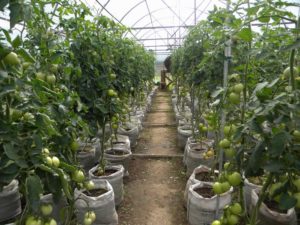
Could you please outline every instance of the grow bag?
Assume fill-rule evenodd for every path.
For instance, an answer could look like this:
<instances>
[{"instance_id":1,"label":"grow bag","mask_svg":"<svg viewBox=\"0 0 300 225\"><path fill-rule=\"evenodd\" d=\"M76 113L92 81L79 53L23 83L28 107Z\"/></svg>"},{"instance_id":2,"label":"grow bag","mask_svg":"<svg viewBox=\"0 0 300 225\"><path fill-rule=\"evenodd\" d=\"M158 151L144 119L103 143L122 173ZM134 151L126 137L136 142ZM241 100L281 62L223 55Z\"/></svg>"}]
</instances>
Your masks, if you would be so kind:
<instances>
[{"instance_id":1,"label":"grow bag","mask_svg":"<svg viewBox=\"0 0 300 225\"><path fill-rule=\"evenodd\" d=\"M186 151L186 165L187 169L186 174L188 176L190 176L194 169L200 165L204 165L210 167L213 165L213 157L207 158L209 159L204 159L203 154L209 148L207 144L203 142L201 143L193 143L187 146Z\"/></svg>"},{"instance_id":2,"label":"grow bag","mask_svg":"<svg viewBox=\"0 0 300 225\"><path fill-rule=\"evenodd\" d=\"M178 147L183 150L184 150L184 148L186 144L188 137L192 136L192 129L190 125L185 125L183 126L179 126L177 129L177 134L178 132L177 139Z\"/></svg>"},{"instance_id":3,"label":"grow bag","mask_svg":"<svg viewBox=\"0 0 300 225\"><path fill-rule=\"evenodd\" d=\"M184 206L187 207L187 202L188 194L190 186L194 185L195 184L203 182L204 183L212 184L212 182L205 181L201 180L198 180L196 177L197 174L202 173L210 173L211 169L205 166L201 165L196 168L195 168L193 172L189 178L187 182L184 194ZM219 171L215 170L215 174L218 174L218 172Z\"/></svg>"},{"instance_id":4,"label":"grow bag","mask_svg":"<svg viewBox=\"0 0 300 225\"><path fill-rule=\"evenodd\" d=\"M120 147L122 148L124 147L126 149L131 151L130 144L130 140L128 136L124 135L117 134L116 137L115 139L115 136L113 136L111 137L106 144L106 146L111 147L118 147L116 148Z\"/></svg>"},{"instance_id":5,"label":"grow bag","mask_svg":"<svg viewBox=\"0 0 300 225\"><path fill-rule=\"evenodd\" d=\"M0 193L0 222L2 222L13 218L20 214L22 210L21 207L21 203L19 189L17 180L12 180L11 183L4 187L2 191Z\"/></svg>"},{"instance_id":6,"label":"grow bag","mask_svg":"<svg viewBox=\"0 0 300 225\"><path fill-rule=\"evenodd\" d=\"M198 194L195 190L195 189L203 187L209 187L213 186L211 184L203 183L198 183L191 186L190 186L188 194L187 211L187 215L189 224L192 225L206 225L210 224L215 220L215 216L217 204L217 195L214 195L214 196L210 198L206 198ZM233 190L232 186L231 189L227 192L226 192L219 196L219 216L221 216L223 212L224 207L229 204L231 203L231 194Z\"/></svg>"},{"instance_id":7,"label":"grow bag","mask_svg":"<svg viewBox=\"0 0 300 225\"><path fill-rule=\"evenodd\" d=\"M248 212L250 209L251 203L251 199L252 191L256 189L259 190L263 187L259 185L257 185L255 184L250 182L246 177L244 181L244 186L243 191L245 203L246 209Z\"/></svg>"},{"instance_id":8,"label":"grow bag","mask_svg":"<svg viewBox=\"0 0 300 225\"><path fill-rule=\"evenodd\" d=\"M199 140L197 140L191 136L191 137L188 138L185 146L183 160L184 165L186 166L186 162L187 148L188 148L190 144L194 144L199 143ZM201 141L205 143L210 147L212 147L214 142L214 140L208 139L204 141Z\"/></svg>"},{"instance_id":9,"label":"grow bag","mask_svg":"<svg viewBox=\"0 0 300 225\"><path fill-rule=\"evenodd\" d=\"M95 183L99 181L100 180L106 180L110 183L112 187L114 192L115 204L118 206L123 200L123 185L124 167L121 165L107 165L105 168L105 170L115 170L117 171L109 175L97 176L94 175L94 173L98 168L98 166L93 167L89 172L89 178L93 180Z\"/></svg>"},{"instance_id":10,"label":"grow bag","mask_svg":"<svg viewBox=\"0 0 300 225\"><path fill-rule=\"evenodd\" d=\"M136 144L139 133L139 130L138 125L132 122L127 122L122 126L120 126L117 132L118 134L125 135L129 137L131 146L135 146Z\"/></svg>"},{"instance_id":11,"label":"grow bag","mask_svg":"<svg viewBox=\"0 0 300 225\"><path fill-rule=\"evenodd\" d=\"M129 162L132 154L131 151L126 148L126 146L123 147L119 146L114 146L111 148L106 149L104 153L104 158L110 163L108 164L117 165L123 165L124 169L124 175L127 176L130 174L128 172Z\"/></svg>"},{"instance_id":12,"label":"grow bag","mask_svg":"<svg viewBox=\"0 0 300 225\"><path fill-rule=\"evenodd\" d=\"M78 151L77 156L78 159L80 164L85 171L87 173L95 164L95 154L96 150L94 146L92 144L88 143L86 144L82 143L81 145L80 143L80 147Z\"/></svg>"},{"instance_id":13,"label":"grow bag","mask_svg":"<svg viewBox=\"0 0 300 225\"><path fill-rule=\"evenodd\" d=\"M96 221L92 224L103 225L118 225L118 216L115 207L114 197L114 193L112 187L107 180L96 180L95 183L95 189L104 189L108 192L96 197L87 196L83 191L85 190L79 190L75 189L74 194L76 200L75 203L75 211L77 219L80 224L83 224L84 216L87 211L94 211L96 215Z\"/></svg>"},{"instance_id":14,"label":"grow bag","mask_svg":"<svg viewBox=\"0 0 300 225\"><path fill-rule=\"evenodd\" d=\"M286 213L280 213L272 210L268 208L266 204L262 203L258 211L257 218L258 223L256 224L259 225L297 225L297 219L296 214L294 208L289 209ZM260 190L261 189L253 189L251 192L251 202L250 213L252 210L256 205L258 201L258 194Z\"/></svg>"}]
</instances>

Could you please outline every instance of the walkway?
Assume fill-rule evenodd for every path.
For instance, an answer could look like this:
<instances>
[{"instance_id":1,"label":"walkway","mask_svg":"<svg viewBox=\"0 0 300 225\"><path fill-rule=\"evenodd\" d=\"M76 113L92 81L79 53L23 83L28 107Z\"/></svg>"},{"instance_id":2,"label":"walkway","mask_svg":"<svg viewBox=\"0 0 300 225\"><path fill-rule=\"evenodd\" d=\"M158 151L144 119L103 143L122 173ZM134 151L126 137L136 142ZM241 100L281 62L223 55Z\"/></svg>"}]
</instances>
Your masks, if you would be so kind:
<instances>
[{"instance_id":1,"label":"walkway","mask_svg":"<svg viewBox=\"0 0 300 225\"><path fill-rule=\"evenodd\" d=\"M125 197L123 202L118 211L120 225L186 225L186 212L183 206L183 193L186 183L186 179L182 163L182 153L176 145L177 134L175 117L172 109L170 93L168 92L158 91L154 97L151 112L147 114L144 123L144 129L141 134L137 145L133 150L134 156L130 163L129 172L129 178L124 179L125 187Z\"/></svg>"}]
</instances>

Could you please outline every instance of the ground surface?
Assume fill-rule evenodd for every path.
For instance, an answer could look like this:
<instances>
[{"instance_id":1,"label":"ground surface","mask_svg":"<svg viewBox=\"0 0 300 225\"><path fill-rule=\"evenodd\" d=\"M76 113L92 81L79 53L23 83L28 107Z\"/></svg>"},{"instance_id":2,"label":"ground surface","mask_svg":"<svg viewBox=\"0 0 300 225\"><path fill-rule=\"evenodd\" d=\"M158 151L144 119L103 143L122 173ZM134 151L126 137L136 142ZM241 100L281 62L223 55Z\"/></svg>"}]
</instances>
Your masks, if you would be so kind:
<instances>
[{"instance_id":1,"label":"ground surface","mask_svg":"<svg viewBox=\"0 0 300 225\"><path fill-rule=\"evenodd\" d=\"M147 114L144 123L145 127L141 134L137 145L134 149L134 154L145 155L145 157L133 157L130 163L129 172L129 177L124 180L125 186L125 195L124 200L118 210L119 220L119 225L187 225L186 212L183 206L183 194L186 182L185 174L183 169L182 158L177 155L182 155L182 151L179 150L176 144L177 133L175 123L175 118L172 110L170 93L166 92L158 91L154 97L151 112Z\"/></svg>"}]
</instances>

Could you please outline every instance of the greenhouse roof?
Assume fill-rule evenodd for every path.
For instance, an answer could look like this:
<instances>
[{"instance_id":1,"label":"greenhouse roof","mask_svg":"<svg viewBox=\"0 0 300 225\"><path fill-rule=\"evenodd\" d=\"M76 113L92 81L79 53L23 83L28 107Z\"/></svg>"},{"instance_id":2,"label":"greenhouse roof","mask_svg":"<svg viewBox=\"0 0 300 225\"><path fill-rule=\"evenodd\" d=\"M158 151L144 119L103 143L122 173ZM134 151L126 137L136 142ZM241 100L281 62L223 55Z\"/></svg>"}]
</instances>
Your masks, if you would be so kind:
<instances>
[{"instance_id":1,"label":"greenhouse roof","mask_svg":"<svg viewBox=\"0 0 300 225\"><path fill-rule=\"evenodd\" d=\"M171 50L179 46L183 43L184 37L188 34L188 29L192 27L201 20L205 19L214 6L226 8L226 0L75 0L82 3L83 3L89 7L95 15L104 15L131 29L127 34L127 36L132 38L144 45L147 49L152 50L163 57L170 54ZM9 28L9 22L4 19L8 17L8 12L0 12L0 25L5 28ZM290 9L297 15L299 9L295 7ZM300 0L290 0L290 2L296 2ZM251 2L257 2L257 0L253 1Z\"/></svg>"},{"instance_id":2,"label":"greenhouse roof","mask_svg":"<svg viewBox=\"0 0 300 225\"><path fill-rule=\"evenodd\" d=\"M226 7L226 1L218 0L135 0L129 0L125 1L115 0L81 0L86 4L96 13L101 13L110 17L132 29L128 35L142 43L147 49L151 49L157 53L157 54L168 55L171 49L180 46L189 28L193 27L198 21L207 17L208 11L213 9L214 5L221 7Z\"/></svg>"}]
</instances>

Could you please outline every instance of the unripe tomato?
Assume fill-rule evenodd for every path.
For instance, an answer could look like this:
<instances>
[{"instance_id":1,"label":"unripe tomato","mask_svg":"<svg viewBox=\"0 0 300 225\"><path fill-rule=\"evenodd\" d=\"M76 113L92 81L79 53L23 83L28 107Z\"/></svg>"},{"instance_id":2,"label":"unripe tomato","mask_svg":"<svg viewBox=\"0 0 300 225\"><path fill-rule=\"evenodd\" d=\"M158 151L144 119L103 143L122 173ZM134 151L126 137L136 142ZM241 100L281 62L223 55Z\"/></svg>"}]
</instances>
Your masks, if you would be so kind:
<instances>
[{"instance_id":1,"label":"unripe tomato","mask_svg":"<svg viewBox=\"0 0 300 225\"><path fill-rule=\"evenodd\" d=\"M221 225L221 222L218 220L216 220L212 222L211 225Z\"/></svg>"},{"instance_id":2,"label":"unripe tomato","mask_svg":"<svg viewBox=\"0 0 300 225\"><path fill-rule=\"evenodd\" d=\"M84 220L83 224L86 225L92 225L93 222L91 218L87 217L85 217Z\"/></svg>"},{"instance_id":3,"label":"unripe tomato","mask_svg":"<svg viewBox=\"0 0 300 225\"><path fill-rule=\"evenodd\" d=\"M52 75L47 75L46 77L46 81L50 84L54 84L56 82L56 78L54 74L50 74Z\"/></svg>"},{"instance_id":4,"label":"unripe tomato","mask_svg":"<svg viewBox=\"0 0 300 225\"><path fill-rule=\"evenodd\" d=\"M46 158L46 163L50 166L54 165L53 164L52 158L48 156Z\"/></svg>"},{"instance_id":5,"label":"unripe tomato","mask_svg":"<svg viewBox=\"0 0 300 225\"><path fill-rule=\"evenodd\" d=\"M222 193L224 193L230 190L230 186L231 187L229 183L226 181L227 182L223 182L221 183Z\"/></svg>"},{"instance_id":6,"label":"unripe tomato","mask_svg":"<svg viewBox=\"0 0 300 225\"><path fill-rule=\"evenodd\" d=\"M85 179L85 177L83 171L79 170L76 170L73 174L72 176L73 180L79 183L82 183Z\"/></svg>"},{"instance_id":7,"label":"unripe tomato","mask_svg":"<svg viewBox=\"0 0 300 225\"><path fill-rule=\"evenodd\" d=\"M231 214L227 219L227 221L228 225L235 225L239 223L239 217L233 214Z\"/></svg>"},{"instance_id":8,"label":"unripe tomato","mask_svg":"<svg viewBox=\"0 0 300 225\"><path fill-rule=\"evenodd\" d=\"M240 204L238 203L234 203L234 204L230 206L230 211L232 214L239 215L242 213L242 208Z\"/></svg>"},{"instance_id":9,"label":"unripe tomato","mask_svg":"<svg viewBox=\"0 0 300 225\"><path fill-rule=\"evenodd\" d=\"M300 131L298 130L294 130L293 135L294 140L299 141L300 141Z\"/></svg>"},{"instance_id":10,"label":"unripe tomato","mask_svg":"<svg viewBox=\"0 0 300 225\"><path fill-rule=\"evenodd\" d=\"M51 214L53 210L53 208L51 204L42 204L40 209L42 213L44 216L48 216L51 215Z\"/></svg>"},{"instance_id":11,"label":"unripe tomato","mask_svg":"<svg viewBox=\"0 0 300 225\"><path fill-rule=\"evenodd\" d=\"M236 155L236 151L235 150L231 148L228 148L224 150L225 156L230 159L231 158L235 156Z\"/></svg>"},{"instance_id":12,"label":"unripe tomato","mask_svg":"<svg viewBox=\"0 0 300 225\"><path fill-rule=\"evenodd\" d=\"M111 80L115 80L117 76L116 74L112 73L109 75L109 77Z\"/></svg>"},{"instance_id":13,"label":"unripe tomato","mask_svg":"<svg viewBox=\"0 0 300 225\"><path fill-rule=\"evenodd\" d=\"M46 79L46 75L42 72L38 72L37 71L36 76L37 79L45 81Z\"/></svg>"},{"instance_id":14,"label":"unripe tomato","mask_svg":"<svg viewBox=\"0 0 300 225\"><path fill-rule=\"evenodd\" d=\"M229 148L231 143L227 138L225 138L219 142L219 146L222 148Z\"/></svg>"},{"instance_id":15,"label":"unripe tomato","mask_svg":"<svg viewBox=\"0 0 300 225\"><path fill-rule=\"evenodd\" d=\"M239 94L237 94L233 92L229 94L229 102L231 102L233 104L239 104L240 102L240 98Z\"/></svg>"},{"instance_id":16,"label":"unripe tomato","mask_svg":"<svg viewBox=\"0 0 300 225\"><path fill-rule=\"evenodd\" d=\"M242 183L242 178L240 173L239 172L236 172L232 173L232 174L228 176L228 181L232 186L236 186L240 185L241 181Z\"/></svg>"},{"instance_id":17,"label":"unripe tomato","mask_svg":"<svg viewBox=\"0 0 300 225\"><path fill-rule=\"evenodd\" d=\"M240 83L236 84L233 88L233 89L236 94L240 94L243 90L244 86L242 83Z\"/></svg>"},{"instance_id":18,"label":"unripe tomato","mask_svg":"<svg viewBox=\"0 0 300 225\"><path fill-rule=\"evenodd\" d=\"M52 159L52 163L54 167L59 167L60 163L59 157L58 159L56 156L53 156Z\"/></svg>"},{"instance_id":19,"label":"unripe tomato","mask_svg":"<svg viewBox=\"0 0 300 225\"><path fill-rule=\"evenodd\" d=\"M20 64L20 61L17 54L13 52L10 52L9 54L5 56L3 60L6 65L15 66Z\"/></svg>"},{"instance_id":20,"label":"unripe tomato","mask_svg":"<svg viewBox=\"0 0 300 225\"><path fill-rule=\"evenodd\" d=\"M290 76L290 67L287 67L284 71L283 73L284 77L285 78L289 78ZM294 77L295 77L299 76L299 72L297 68L298 67L293 67L293 71Z\"/></svg>"},{"instance_id":21,"label":"unripe tomato","mask_svg":"<svg viewBox=\"0 0 300 225\"><path fill-rule=\"evenodd\" d=\"M71 144L71 150L75 152L79 149L79 143L75 140L73 140Z\"/></svg>"},{"instance_id":22,"label":"unripe tomato","mask_svg":"<svg viewBox=\"0 0 300 225\"><path fill-rule=\"evenodd\" d=\"M114 97L115 95L115 91L113 89L109 89L107 92L108 96L110 97Z\"/></svg>"},{"instance_id":23,"label":"unripe tomato","mask_svg":"<svg viewBox=\"0 0 300 225\"><path fill-rule=\"evenodd\" d=\"M93 181L91 180L86 182L85 181L84 185L87 190L91 190L95 188L95 185Z\"/></svg>"},{"instance_id":24,"label":"unripe tomato","mask_svg":"<svg viewBox=\"0 0 300 225\"><path fill-rule=\"evenodd\" d=\"M221 183L217 182L215 182L212 187L213 187L213 190L215 194L219 195L223 193L222 187Z\"/></svg>"}]
</instances>

